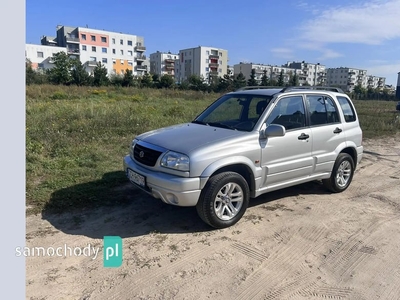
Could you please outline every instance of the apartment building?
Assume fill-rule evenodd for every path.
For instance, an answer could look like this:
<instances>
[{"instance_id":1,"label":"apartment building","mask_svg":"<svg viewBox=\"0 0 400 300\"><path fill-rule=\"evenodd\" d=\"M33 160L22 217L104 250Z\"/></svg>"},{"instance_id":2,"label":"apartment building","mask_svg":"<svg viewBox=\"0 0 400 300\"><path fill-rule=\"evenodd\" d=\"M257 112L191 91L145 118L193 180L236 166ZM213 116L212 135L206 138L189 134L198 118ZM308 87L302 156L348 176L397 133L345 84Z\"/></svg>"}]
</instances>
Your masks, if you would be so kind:
<instances>
[{"instance_id":1,"label":"apartment building","mask_svg":"<svg viewBox=\"0 0 400 300\"><path fill-rule=\"evenodd\" d=\"M187 79L192 75L196 75L204 78L207 82L211 82L216 77L222 77L227 74L228 60L228 51L220 48L199 46L198 47L185 49L179 51L179 57L175 65L175 80L179 83Z\"/></svg>"},{"instance_id":2,"label":"apartment building","mask_svg":"<svg viewBox=\"0 0 400 300\"><path fill-rule=\"evenodd\" d=\"M245 76L246 80L250 79L251 74L253 69L255 70L255 78L259 85L261 83L262 77L266 74L268 80L278 81L280 75L282 72L284 83L288 84L295 73L299 79L299 84L304 83L304 79L302 76L302 70L281 66L274 66L261 64L247 63L240 62L239 64L234 64L234 77L241 73Z\"/></svg>"},{"instance_id":3,"label":"apartment building","mask_svg":"<svg viewBox=\"0 0 400 300\"><path fill-rule=\"evenodd\" d=\"M108 31L93 29L85 27L69 27L58 24L55 37L47 36L43 36L41 40L42 45L62 47L72 57L78 58L90 74L99 61L107 68L109 74L123 74L127 68L132 71L134 75L140 76L148 72L148 67L145 62L147 57L143 54L146 50L144 44L144 38L139 36Z\"/></svg>"},{"instance_id":4,"label":"apartment building","mask_svg":"<svg viewBox=\"0 0 400 300\"><path fill-rule=\"evenodd\" d=\"M260 85L263 74L264 76L264 71L266 71L266 75L270 80L271 76L272 66L268 65L260 64L246 63L240 62L239 64L235 64L233 67L233 74L235 77L239 74L241 73L245 76L246 80L249 80L251 75L252 69L255 69L255 78Z\"/></svg>"},{"instance_id":5,"label":"apartment building","mask_svg":"<svg viewBox=\"0 0 400 300\"><path fill-rule=\"evenodd\" d=\"M327 75L326 66L319 63L316 64L303 61L301 62L296 62L288 62L282 66L285 67L300 70L299 75L299 82L304 85L304 84L313 86L320 85L325 85L326 83Z\"/></svg>"},{"instance_id":6,"label":"apartment building","mask_svg":"<svg viewBox=\"0 0 400 300\"><path fill-rule=\"evenodd\" d=\"M150 73L153 74L158 74L160 77L164 75L171 75L169 76L175 77L175 61L177 61L180 55L176 54L172 54L171 52L166 52L168 53L158 51L157 52L150 54Z\"/></svg>"},{"instance_id":7,"label":"apartment building","mask_svg":"<svg viewBox=\"0 0 400 300\"><path fill-rule=\"evenodd\" d=\"M52 60L53 55L59 52L66 52L66 48L62 47L48 45L44 45L26 44L25 47L25 56L27 61L29 60L31 64L32 68L37 70L39 69L43 70L52 68L54 66L54 62Z\"/></svg>"}]
</instances>

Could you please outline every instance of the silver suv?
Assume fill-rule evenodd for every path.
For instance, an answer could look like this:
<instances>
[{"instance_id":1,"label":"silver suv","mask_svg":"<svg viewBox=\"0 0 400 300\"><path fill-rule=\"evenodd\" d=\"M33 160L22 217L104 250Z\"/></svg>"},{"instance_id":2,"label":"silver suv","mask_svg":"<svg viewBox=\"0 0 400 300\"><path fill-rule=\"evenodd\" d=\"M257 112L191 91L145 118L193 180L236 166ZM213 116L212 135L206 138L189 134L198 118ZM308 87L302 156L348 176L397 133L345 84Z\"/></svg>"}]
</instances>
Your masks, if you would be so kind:
<instances>
[{"instance_id":1,"label":"silver suv","mask_svg":"<svg viewBox=\"0 0 400 300\"><path fill-rule=\"evenodd\" d=\"M180 206L196 206L198 214L203 221L215 228L226 228L238 222L247 209L250 199L268 192L315 180L322 180L323 184L332 192L341 192L347 189L352 180L355 168L363 156L362 133L355 108L350 98L341 89L321 87L290 87L286 88L264 88L240 90L223 95L208 107L191 122L154 130L137 136L132 142L130 154L124 157L124 169L130 181L154 197L160 199L165 203Z\"/></svg>"}]
</instances>

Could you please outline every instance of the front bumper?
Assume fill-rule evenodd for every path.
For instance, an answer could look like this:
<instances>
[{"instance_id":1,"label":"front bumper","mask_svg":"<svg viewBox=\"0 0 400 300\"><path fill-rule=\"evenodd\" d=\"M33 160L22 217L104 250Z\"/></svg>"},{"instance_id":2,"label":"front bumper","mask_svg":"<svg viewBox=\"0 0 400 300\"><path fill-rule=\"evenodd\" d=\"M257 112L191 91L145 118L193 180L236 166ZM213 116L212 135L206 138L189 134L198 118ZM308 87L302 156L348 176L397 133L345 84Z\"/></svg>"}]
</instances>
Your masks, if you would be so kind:
<instances>
[{"instance_id":1,"label":"front bumper","mask_svg":"<svg viewBox=\"0 0 400 300\"><path fill-rule=\"evenodd\" d=\"M147 192L155 198L160 199L165 203L180 206L195 206L197 203L201 193L200 184L200 178L188 178L180 177L165 173L151 171L139 165L128 155L124 157L123 162L124 170L128 178L128 168L141 175L146 177L146 188L143 188L133 183L136 186Z\"/></svg>"}]
</instances>

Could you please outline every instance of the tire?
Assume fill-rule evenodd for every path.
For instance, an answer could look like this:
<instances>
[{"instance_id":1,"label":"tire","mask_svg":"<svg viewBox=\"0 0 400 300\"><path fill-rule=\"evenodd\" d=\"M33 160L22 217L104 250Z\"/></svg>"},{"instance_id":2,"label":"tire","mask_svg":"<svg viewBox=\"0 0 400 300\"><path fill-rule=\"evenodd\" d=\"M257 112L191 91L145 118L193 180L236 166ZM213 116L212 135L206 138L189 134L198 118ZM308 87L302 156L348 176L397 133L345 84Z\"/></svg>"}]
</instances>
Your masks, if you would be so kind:
<instances>
[{"instance_id":1,"label":"tire","mask_svg":"<svg viewBox=\"0 0 400 300\"><path fill-rule=\"evenodd\" d=\"M239 221L245 212L249 204L250 192L249 187L245 179L240 174L233 172L222 172L211 177L203 189L196 207L198 214L203 221L213 227L219 229L228 227L233 225Z\"/></svg>"},{"instance_id":2,"label":"tire","mask_svg":"<svg viewBox=\"0 0 400 300\"><path fill-rule=\"evenodd\" d=\"M323 180L324 186L329 190L336 193L342 192L347 189L351 182L354 174L354 160L349 154L345 153L340 153L337 158L335 162L334 166L332 170L331 177L328 179Z\"/></svg>"}]
</instances>

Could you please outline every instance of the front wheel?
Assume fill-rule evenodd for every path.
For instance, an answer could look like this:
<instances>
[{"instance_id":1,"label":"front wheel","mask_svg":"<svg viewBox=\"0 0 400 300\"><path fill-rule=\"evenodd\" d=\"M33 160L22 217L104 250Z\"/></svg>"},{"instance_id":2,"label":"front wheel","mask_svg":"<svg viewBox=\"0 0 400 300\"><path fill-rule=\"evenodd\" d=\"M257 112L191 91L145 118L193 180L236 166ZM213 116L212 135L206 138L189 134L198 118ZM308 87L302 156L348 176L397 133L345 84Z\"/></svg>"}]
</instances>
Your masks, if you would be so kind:
<instances>
[{"instance_id":1,"label":"front wheel","mask_svg":"<svg viewBox=\"0 0 400 300\"><path fill-rule=\"evenodd\" d=\"M196 207L198 213L201 219L212 227L219 228L225 228L233 225L239 221L245 212L248 206L250 194L249 188L247 182L240 174L233 172L225 172L214 175L210 178L202 192Z\"/></svg>"},{"instance_id":2,"label":"front wheel","mask_svg":"<svg viewBox=\"0 0 400 300\"><path fill-rule=\"evenodd\" d=\"M334 165L330 178L323 180L323 185L331 191L337 193L341 192L347 189L351 182L353 177L354 171L354 160L349 154L345 153L340 153L337 158Z\"/></svg>"}]
</instances>

